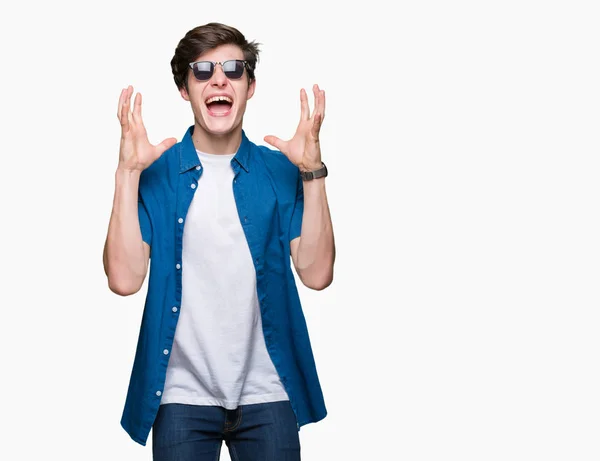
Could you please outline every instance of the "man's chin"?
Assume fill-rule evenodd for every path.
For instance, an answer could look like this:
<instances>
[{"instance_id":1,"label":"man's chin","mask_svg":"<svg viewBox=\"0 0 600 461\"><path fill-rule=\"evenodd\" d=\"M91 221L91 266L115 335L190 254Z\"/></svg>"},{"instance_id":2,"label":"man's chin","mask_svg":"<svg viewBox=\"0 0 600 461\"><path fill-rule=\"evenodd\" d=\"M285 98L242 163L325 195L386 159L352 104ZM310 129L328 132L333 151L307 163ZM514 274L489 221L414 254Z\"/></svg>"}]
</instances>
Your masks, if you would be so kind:
<instances>
[{"instance_id":1,"label":"man's chin","mask_svg":"<svg viewBox=\"0 0 600 461\"><path fill-rule=\"evenodd\" d=\"M219 120L206 120L205 123L205 127L204 127L208 134L216 136L222 136L230 134L235 132L236 126L231 118L230 120L225 119Z\"/></svg>"},{"instance_id":2,"label":"man's chin","mask_svg":"<svg viewBox=\"0 0 600 461\"><path fill-rule=\"evenodd\" d=\"M234 131L233 127L229 126L230 127L207 127L208 129L206 130L209 135L222 137L233 133Z\"/></svg>"}]
</instances>

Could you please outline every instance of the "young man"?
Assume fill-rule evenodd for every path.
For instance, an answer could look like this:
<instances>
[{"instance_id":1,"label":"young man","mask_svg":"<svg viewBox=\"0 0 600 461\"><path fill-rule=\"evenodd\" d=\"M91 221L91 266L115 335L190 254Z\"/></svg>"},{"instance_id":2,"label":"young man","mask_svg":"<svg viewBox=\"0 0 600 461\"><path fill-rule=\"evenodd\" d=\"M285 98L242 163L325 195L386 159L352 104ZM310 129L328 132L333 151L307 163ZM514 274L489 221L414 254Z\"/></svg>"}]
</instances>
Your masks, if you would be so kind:
<instances>
[{"instance_id":1,"label":"young man","mask_svg":"<svg viewBox=\"0 0 600 461\"><path fill-rule=\"evenodd\" d=\"M234 461L300 460L299 427L325 418L326 410L290 260L304 286L320 291L332 283L335 254L334 238L325 189L327 170L321 159L319 133L325 110L325 93L314 85L314 109L311 115L305 91L301 90L301 118L294 137L287 142L270 135L263 139L278 150L253 144L241 129L246 104L255 91L255 69L259 51L256 43L247 41L237 29L213 22L189 31L179 43L170 65L181 96L190 103L195 120L179 143L172 137L155 146L149 143L141 115L142 96L138 92L130 109L133 87L122 90L117 112L122 128L114 201L104 253L104 264L110 290L124 296L139 292L149 268L148 290L126 402L121 423L132 439L145 446L151 428L154 460L217 460L224 439Z\"/></svg>"}]
</instances>

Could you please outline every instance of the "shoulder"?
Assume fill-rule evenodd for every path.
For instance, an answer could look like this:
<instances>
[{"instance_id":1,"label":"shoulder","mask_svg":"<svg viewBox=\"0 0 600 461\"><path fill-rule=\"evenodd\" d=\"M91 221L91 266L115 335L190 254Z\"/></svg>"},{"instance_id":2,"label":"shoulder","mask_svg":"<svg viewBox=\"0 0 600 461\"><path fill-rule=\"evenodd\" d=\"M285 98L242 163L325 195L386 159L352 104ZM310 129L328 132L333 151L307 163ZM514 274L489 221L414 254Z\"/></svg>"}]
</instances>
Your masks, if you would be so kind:
<instances>
[{"instance_id":1,"label":"shoulder","mask_svg":"<svg viewBox=\"0 0 600 461\"><path fill-rule=\"evenodd\" d=\"M291 162L287 157L287 156L278 150L263 146L255 145L255 151L257 155L271 173L277 178L285 178L292 181L295 184L299 176L299 168Z\"/></svg>"},{"instance_id":2,"label":"shoulder","mask_svg":"<svg viewBox=\"0 0 600 461\"><path fill-rule=\"evenodd\" d=\"M181 142L179 142L167 150L147 168L142 173L140 179L140 191L144 189L160 187L161 184L168 180L170 175L174 172L177 172L180 164L180 158Z\"/></svg>"}]
</instances>

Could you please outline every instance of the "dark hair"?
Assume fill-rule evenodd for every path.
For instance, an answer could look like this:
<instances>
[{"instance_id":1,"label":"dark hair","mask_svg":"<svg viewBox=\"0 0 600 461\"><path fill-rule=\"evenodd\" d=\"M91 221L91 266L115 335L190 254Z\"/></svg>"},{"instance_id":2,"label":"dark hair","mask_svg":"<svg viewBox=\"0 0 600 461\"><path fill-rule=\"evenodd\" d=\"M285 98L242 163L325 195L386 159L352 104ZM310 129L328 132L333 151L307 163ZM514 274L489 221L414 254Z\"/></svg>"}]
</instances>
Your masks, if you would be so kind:
<instances>
[{"instance_id":1,"label":"dark hair","mask_svg":"<svg viewBox=\"0 0 600 461\"><path fill-rule=\"evenodd\" d=\"M222 45L226 45L230 44L238 46L243 52L244 58L247 62L247 72L250 83L255 79L254 71L258 61L259 49L259 44L253 41L249 43L242 33L233 27L218 23L213 22L195 28L187 32L185 36L180 41L176 48L175 53L171 61L171 67L175 83L180 90L184 86L187 90L187 78L190 70L189 63L194 62L198 56L207 51Z\"/></svg>"}]
</instances>

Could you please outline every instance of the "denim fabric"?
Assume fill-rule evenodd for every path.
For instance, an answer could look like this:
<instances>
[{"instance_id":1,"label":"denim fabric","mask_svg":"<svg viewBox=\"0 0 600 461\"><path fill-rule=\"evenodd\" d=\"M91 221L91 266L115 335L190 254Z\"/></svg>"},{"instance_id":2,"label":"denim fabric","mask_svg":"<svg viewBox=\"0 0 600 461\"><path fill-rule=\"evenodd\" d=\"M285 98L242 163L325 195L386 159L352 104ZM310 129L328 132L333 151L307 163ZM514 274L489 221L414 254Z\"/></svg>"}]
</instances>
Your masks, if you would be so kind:
<instances>
[{"instance_id":1,"label":"denim fabric","mask_svg":"<svg viewBox=\"0 0 600 461\"><path fill-rule=\"evenodd\" d=\"M323 419L327 413L318 377L307 328L291 266L290 241L300 236L303 210L303 189L299 170L281 152L253 144L242 132L242 143L230 164L235 174L232 186L240 220L255 266L258 298L267 350L290 400L297 422L297 427ZM185 219L203 169L192 140L192 125L181 141L168 150L140 175L138 210L142 239L150 245L150 263L147 294L121 424L133 440L144 446L159 409L172 344L181 307L182 283L182 247ZM230 288L235 290L235 280Z\"/></svg>"},{"instance_id":2,"label":"denim fabric","mask_svg":"<svg viewBox=\"0 0 600 461\"><path fill-rule=\"evenodd\" d=\"M300 444L295 415L288 401L274 402L239 406L236 410L226 410L221 407L178 404L165 404L160 406L152 431L153 461L215 461L219 459L222 442L226 442L232 461L300 461Z\"/></svg>"}]
</instances>

